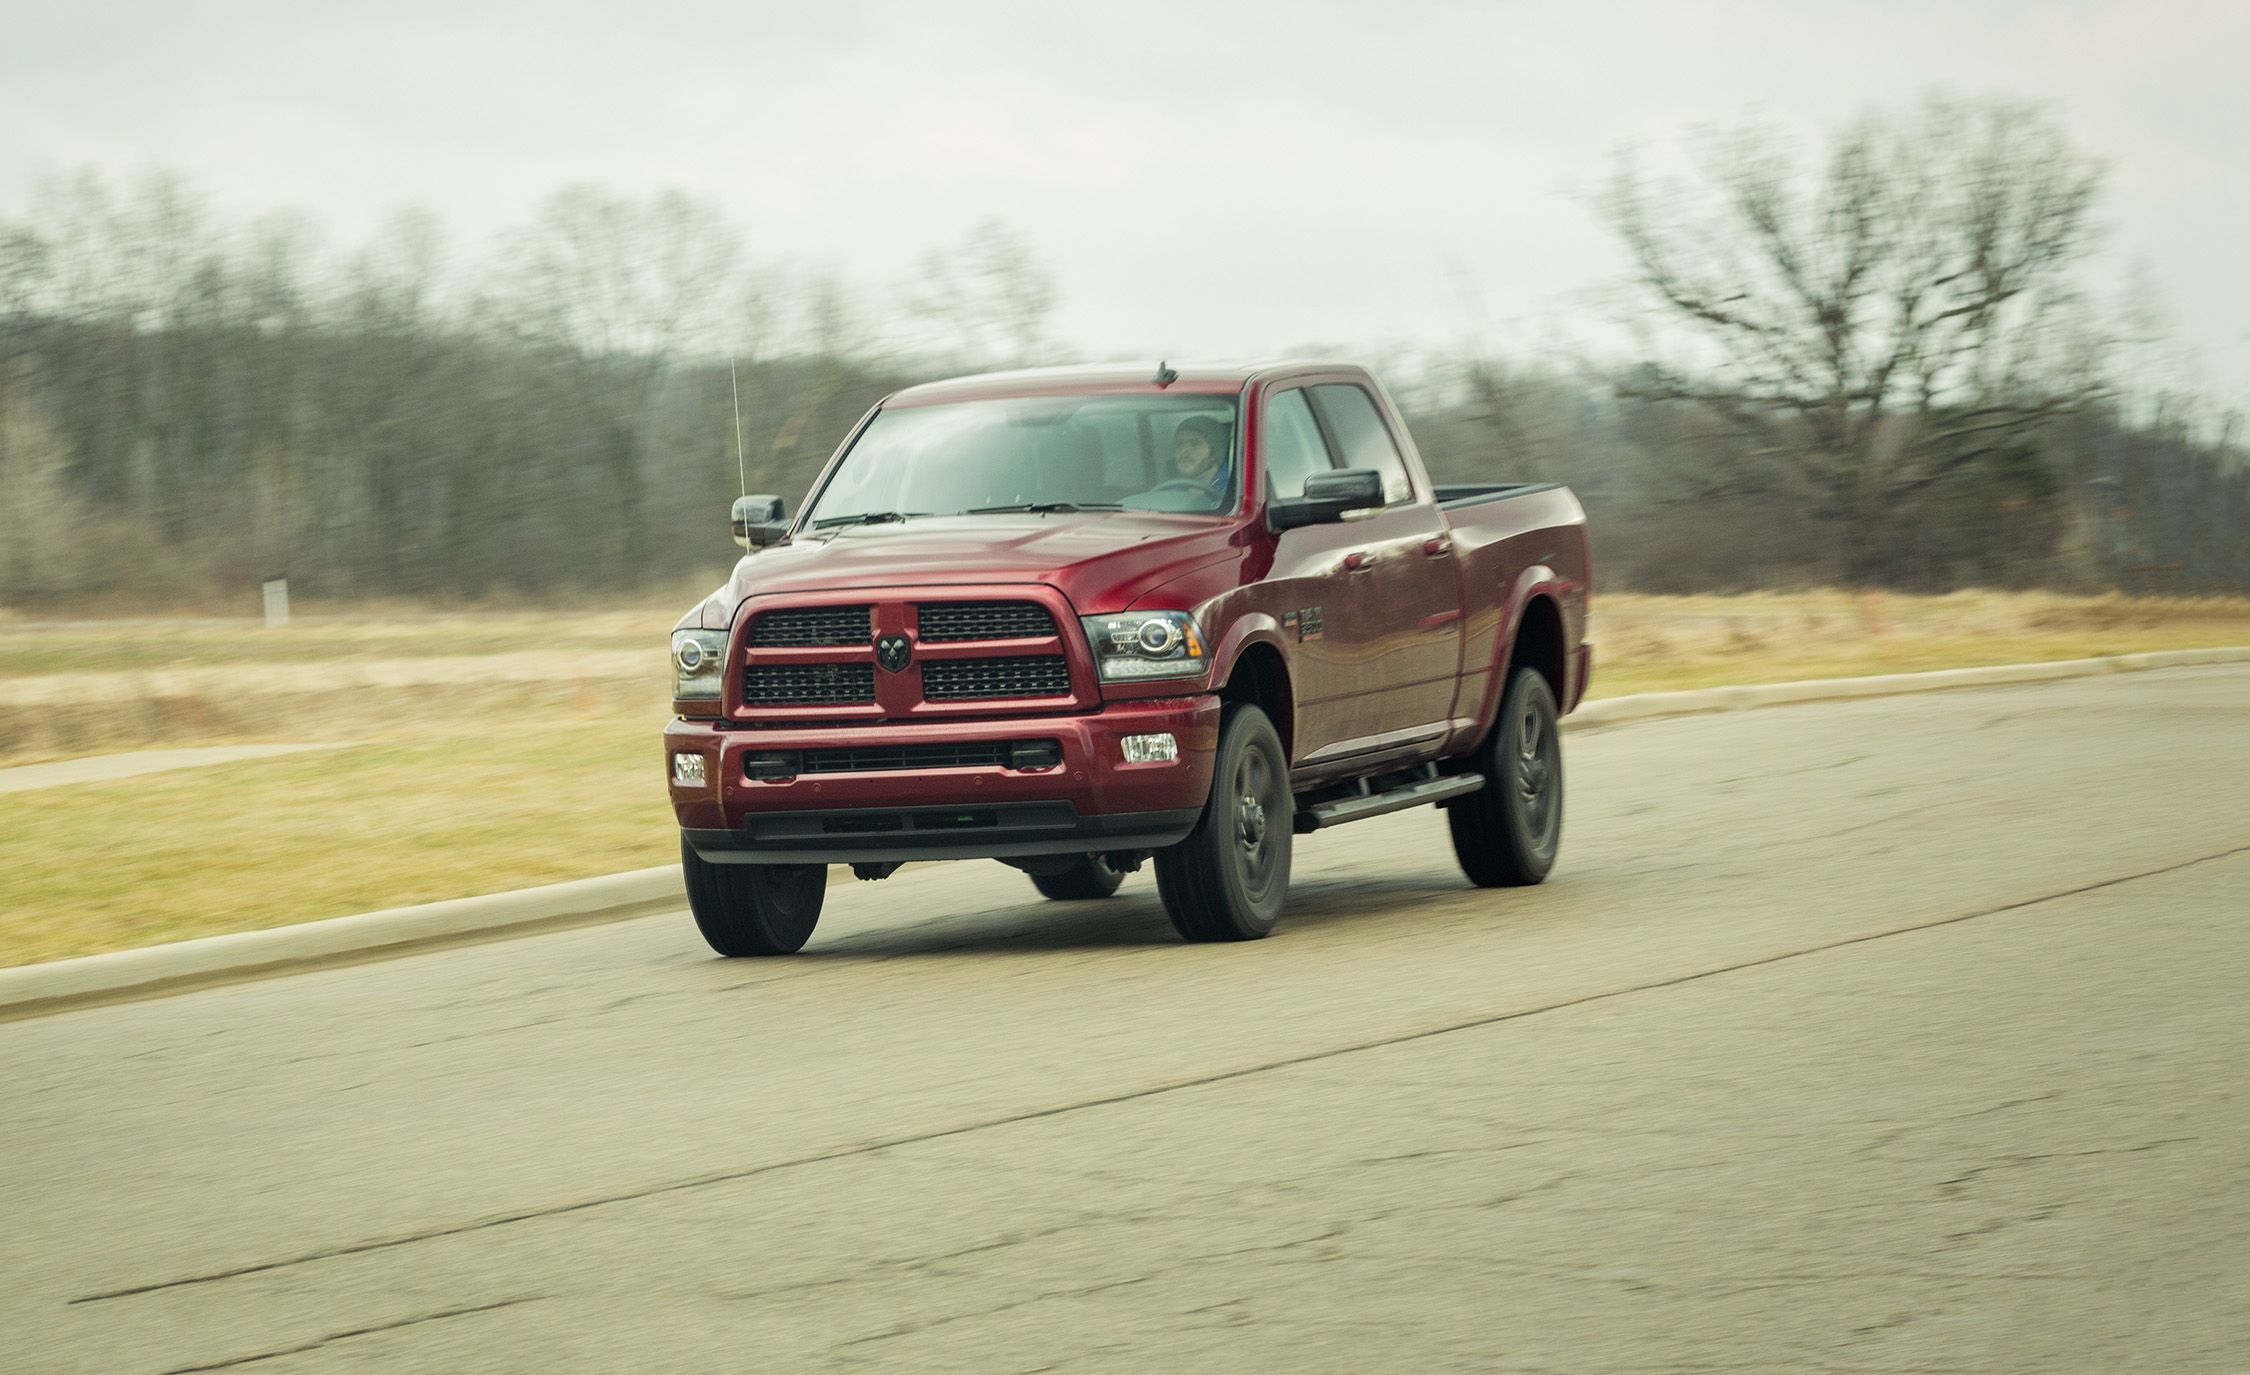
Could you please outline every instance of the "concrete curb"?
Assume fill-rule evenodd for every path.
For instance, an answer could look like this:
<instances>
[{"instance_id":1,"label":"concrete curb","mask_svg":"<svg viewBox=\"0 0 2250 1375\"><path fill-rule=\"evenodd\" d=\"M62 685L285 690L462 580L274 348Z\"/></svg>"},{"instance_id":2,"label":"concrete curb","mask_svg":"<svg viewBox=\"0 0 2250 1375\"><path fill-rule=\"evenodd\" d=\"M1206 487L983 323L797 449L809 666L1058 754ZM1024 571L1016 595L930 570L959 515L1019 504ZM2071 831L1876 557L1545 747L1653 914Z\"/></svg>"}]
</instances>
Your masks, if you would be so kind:
<instances>
[{"instance_id":1,"label":"concrete curb","mask_svg":"<svg viewBox=\"0 0 2250 1375\"><path fill-rule=\"evenodd\" d=\"M0 1020L256 978L378 957L615 920L680 907L684 901L681 873L675 864L526 889L205 938L0 970Z\"/></svg>"},{"instance_id":2,"label":"concrete curb","mask_svg":"<svg viewBox=\"0 0 2250 1375\"><path fill-rule=\"evenodd\" d=\"M1651 719L1741 710L1766 706L1881 697L1946 690L2048 682L2162 668L2250 663L2250 646L2211 649L2156 652L2061 661L1805 681L1644 694L1594 701L1582 706L1563 721L1565 732L1594 729Z\"/></svg>"},{"instance_id":3,"label":"concrete curb","mask_svg":"<svg viewBox=\"0 0 2250 1375\"><path fill-rule=\"evenodd\" d=\"M678 867L667 865L559 884L0 970L0 1021L434 948L618 920L682 907L685 897ZM1588 703L1564 721L1565 730L1596 729L1644 720L1782 705L2063 680L2161 668L2250 663L2250 647L2131 654L2090 659L1635 695Z\"/></svg>"}]
</instances>

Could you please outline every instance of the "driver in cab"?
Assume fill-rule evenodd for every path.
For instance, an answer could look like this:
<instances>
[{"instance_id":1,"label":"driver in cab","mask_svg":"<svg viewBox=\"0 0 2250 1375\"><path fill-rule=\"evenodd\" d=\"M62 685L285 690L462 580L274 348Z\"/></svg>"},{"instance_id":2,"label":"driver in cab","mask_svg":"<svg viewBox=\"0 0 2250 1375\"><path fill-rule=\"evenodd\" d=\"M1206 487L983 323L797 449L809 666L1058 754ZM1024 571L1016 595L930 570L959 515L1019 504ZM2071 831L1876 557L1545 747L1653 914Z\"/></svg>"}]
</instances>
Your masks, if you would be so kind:
<instances>
[{"instance_id":1,"label":"driver in cab","mask_svg":"<svg viewBox=\"0 0 2250 1375\"><path fill-rule=\"evenodd\" d=\"M1218 510L1227 504L1231 494L1231 446L1226 426L1209 416L1191 416L1180 422L1175 431L1173 453L1173 466L1179 480L1198 484L1207 509Z\"/></svg>"}]
</instances>

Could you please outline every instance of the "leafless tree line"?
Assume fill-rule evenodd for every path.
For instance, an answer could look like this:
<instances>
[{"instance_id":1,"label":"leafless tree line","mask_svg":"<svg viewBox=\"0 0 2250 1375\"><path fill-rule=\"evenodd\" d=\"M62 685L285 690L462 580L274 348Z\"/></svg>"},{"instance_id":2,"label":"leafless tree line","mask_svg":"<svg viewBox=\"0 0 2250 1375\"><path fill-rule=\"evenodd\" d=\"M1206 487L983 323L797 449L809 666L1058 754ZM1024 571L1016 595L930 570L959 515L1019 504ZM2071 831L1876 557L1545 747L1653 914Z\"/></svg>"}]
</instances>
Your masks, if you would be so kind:
<instances>
[{"instance_id":1,"label":"leafless tree line","mask_svg":"<svg viewBox=\"0 0 2250 1375\"><path fill-rule=\"evenodd\" d=\"M176 177L117 186L82 173L53 181L20 220L0 220L0 601L56 603L91 594L203 602L275 575L314 595L494 596L616 590L712 568L730 556L720 517L738 481L731 408L739 379L750 487L798 496L850 420L895 385L977 367L1063 360L1050 330L1056 283L1023 237L995 222L928 252L909 280L877 294L817 271L754 260L738 227L695 198L566 187L485 258L457 253L434 214L402 211L363 244L333 251L301 216L226 221ZM1554 477L1576 485L1597 517L1609 580L1678 589L1841 580L1898 586L2063 584L2177 591L2250 588L2250 478L2230 435L2188 422L2177 408L2136 411L2113 366L2118 340L2081 291L2100 174L2038 110L2001 102L1935 102L1843 129L1816 165L1767 129L1707 135L1689 174L1662 177L1625 158L1596 206L1633 264L1626 347L1570 364L1503 359L1465 345L1390 359L1425 455L1445 478Z\"/></svg>"},{"instance_id":2,"label":"leafless tree line","mask_svg":"<svg viewBox=\"0 0 2250 1375\"><path fill-rule=\"evenodd\" d=\"M1711 473L1716 491L1779 491L1852 536L1847 571L1862 580L1884 577L1896 555L1901 512L1920 494L1973 466L2001 461L2046 421L2100 396L2099 329L2082 318L2075 267L2091 247L2099 171L2033 106L1935 99L1905 117L1863 119L1837 136L1823 166L1808 173L1782 136L1753 126L1705 136L1696 177L1665 183L1622 161L1601 201L1601 212L1626 248L1644 298L1655 307L1640 332L1645 361L1627 386L1637 399L1686 402L1734 427L1742 437L1738 459Z\"/></svg>"},{"instance_id":3,"label":"leafless tree line","mask_svg":"<svg viewBox=\"0 0 2250 1375\"><path fill-rule=\"evenodd\" d=\"M485 262L459 260L435 215L406 211L350 252L325 253L311 224L289 215L228 224L180 179L160 175L120 188L83 173L49 183L28 217L0 224L0 596L30 601L112 589L189 597L281 575L320 595L457 594L623 587L705 566L738 470L726 358L737 355L753 478L784 486L816 461L870 399L922 370L1028 362L1042 345L1054 294L1051 277L1013 230L991 223L925 256L902 311L878 314L835 278L748 260L739 231L710 206L678 193L638 199L583 185L559 191Z\"/></svg>"},{"instance_id":4,"label":"leafless tree line","mask_svg":"<svg viewBox=\"0 0 2250 1375\"><path fill-rule=\"evenodd\" d=\"M2095 213L2102 172L2041 108L2015 101L1930 98L1906 112L1866 117L1839 131L1816 162L1781 132L1755 125L1702 133L1685 172L1660 176L1624 155L1594 206L1632 266L1620 297L1628 347L1589 379L1514 369L1471 354L1452 368L1451 405L1430 408L1487 436L1484 446L1538 453L1609 507L1627 576L1640 584L1697 587L1730 578L1941 587L1971 582L2188 589L2250 587L2250 481L2228 425L2196 425L2171 396L2150 408L2119 361L2137 341L2089 295L2081 269L2099 240Z\"/></svg>"}]
</instances>

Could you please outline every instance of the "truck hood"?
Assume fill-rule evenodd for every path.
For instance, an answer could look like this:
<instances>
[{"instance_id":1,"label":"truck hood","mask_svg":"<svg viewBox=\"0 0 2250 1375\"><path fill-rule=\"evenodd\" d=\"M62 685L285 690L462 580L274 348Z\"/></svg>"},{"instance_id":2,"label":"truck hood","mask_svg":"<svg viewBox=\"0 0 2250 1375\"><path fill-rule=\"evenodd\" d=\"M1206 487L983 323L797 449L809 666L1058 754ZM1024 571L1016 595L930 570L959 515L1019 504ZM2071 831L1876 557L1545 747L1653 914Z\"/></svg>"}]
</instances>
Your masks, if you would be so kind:
<instances>
[{"instance_id":1,"label":"truck hood","mask_svg":"<svg viewBox=\"0 0 2250 1375\"><path fill-rule=\"evenodd\" d=\"M1041 582L1057 587L1082 615L1124 610L1149 589L1228 555L1244 537L1239 523L1149 512L1091 512L919 518L893 524L810 532L740 559L728 583L681 623L723 629L747 598L855 588Z\"/></svg>"}]
</instances>

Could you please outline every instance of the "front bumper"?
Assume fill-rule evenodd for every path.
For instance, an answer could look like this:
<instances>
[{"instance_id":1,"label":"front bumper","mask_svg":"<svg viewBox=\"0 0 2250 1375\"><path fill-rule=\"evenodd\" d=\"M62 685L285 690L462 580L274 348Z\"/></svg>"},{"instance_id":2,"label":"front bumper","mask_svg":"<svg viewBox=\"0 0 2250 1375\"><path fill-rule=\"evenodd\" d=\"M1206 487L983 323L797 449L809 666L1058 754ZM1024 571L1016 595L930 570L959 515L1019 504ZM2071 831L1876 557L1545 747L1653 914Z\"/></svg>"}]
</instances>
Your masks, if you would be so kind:
<instances>
[{"instance_id":1,"label":"front bumper","mask_svg":"<svg viewBox=\"0 0 2250 1375\"><path fill-rule=\"evenodd\" d=\"M1209 794L1221 714L1215 697L1117 701L1089 714L819 728L747 728L694 719L676 719L665 730L665 776L673 776L673 755L703 755L706 781L700 788L669 784L675 814L688 841L708 861L758 863L850 862L1019 856L1160 848L1186 837ZM748 756L850 747L903 747L1049 738L1060 744L1060 763L1040 769L1000 765L804 774L779 780L753 779L746 770ZM1126 764L1121 737L1161 732L1175 736L1180 756L1168 764Z\"/></svg>"}]
</instances>

